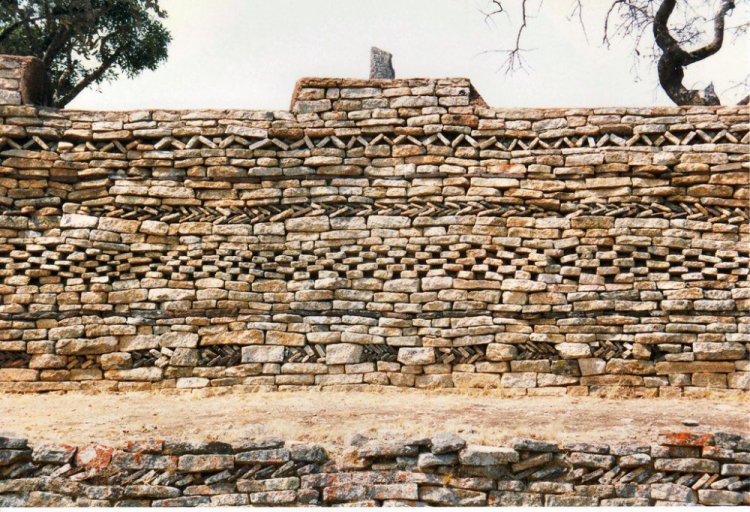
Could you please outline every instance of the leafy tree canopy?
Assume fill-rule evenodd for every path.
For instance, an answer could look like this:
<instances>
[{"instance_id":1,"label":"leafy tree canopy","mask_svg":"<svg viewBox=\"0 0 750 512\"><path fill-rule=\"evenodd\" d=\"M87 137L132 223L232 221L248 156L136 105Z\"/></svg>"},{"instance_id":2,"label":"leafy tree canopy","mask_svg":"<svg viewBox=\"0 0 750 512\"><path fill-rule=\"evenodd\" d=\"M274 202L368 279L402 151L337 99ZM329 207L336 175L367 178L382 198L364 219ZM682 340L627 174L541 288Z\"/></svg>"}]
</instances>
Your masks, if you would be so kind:
<instances>
[{"instance_id":1,"label":"leafy tree canopy","mask_svg":"<svg viewBox=\"0 0 750 512\"><path fill-rule=\"evenodd\" d=\"M159 7L158 0L0 0L0 54L31 55L40 58L48 72L44 95L45 105L64 107L86 87L114 79L122 74L131 78L146 69L154 70L167 56L167 48L172 36L161 22L167 13Z\"/></svg>"}]
</instances>

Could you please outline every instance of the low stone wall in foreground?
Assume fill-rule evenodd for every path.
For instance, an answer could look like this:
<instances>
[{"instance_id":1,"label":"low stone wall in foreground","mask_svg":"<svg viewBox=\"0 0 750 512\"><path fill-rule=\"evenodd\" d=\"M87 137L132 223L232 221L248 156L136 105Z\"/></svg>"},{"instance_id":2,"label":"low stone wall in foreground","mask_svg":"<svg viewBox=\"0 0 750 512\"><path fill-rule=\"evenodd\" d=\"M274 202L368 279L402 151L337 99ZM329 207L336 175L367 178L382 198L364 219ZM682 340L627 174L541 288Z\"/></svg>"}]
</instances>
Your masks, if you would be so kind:
<instances>
[{"instance_id":1,"label":"low stone wall in foreground","mask_svg":"<svg viewBox=\"0 0 750 512\"><path fill-rule=\"evenodd\" d=\"M78 447L63 445L28 445L25 439L0 438L0 506L114 506L327 505L393 506L422 504L448 506L586 506L702 504L707 505L750 505L750 437L724 433L698 435L687 433L668 434L657 445L584 443L562 445L534 439L517 439L502 447L468 445L455 434L441 433L430 438L381 443L358 439L348 451L333 460L321 446L286 444L281 440L248 441L233 445L220 442L199 443L158 441L129 442L117 447L94 444Z\"/></svg>"}]
</instances>

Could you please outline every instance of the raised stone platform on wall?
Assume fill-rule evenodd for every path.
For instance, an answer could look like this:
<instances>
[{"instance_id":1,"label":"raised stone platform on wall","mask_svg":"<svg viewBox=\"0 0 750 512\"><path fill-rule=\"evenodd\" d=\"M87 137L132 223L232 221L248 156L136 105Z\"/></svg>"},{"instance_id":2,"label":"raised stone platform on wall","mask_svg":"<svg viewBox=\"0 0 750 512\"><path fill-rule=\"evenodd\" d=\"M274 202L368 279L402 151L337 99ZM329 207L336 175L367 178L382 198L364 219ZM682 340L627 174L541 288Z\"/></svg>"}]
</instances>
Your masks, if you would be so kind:
<instances>
[{"instance_id":1,"label":"raised stone platform on wall","mask_svg":"<svg viewBox=\"0 0 750 512\"><path fill-rule=\"evenodd\" d=\"M78 388L137 389L148 387L385 385L423 387L500 387L519 394L604 394L619 388L638 396L679 396L714 390L730 397L750 390L750 221L750 128L748 107L677 107L573 109L495 109L487 106L466 79L355 80L311 78L298 82L290 111L182 111L88 112L20 105L12 91L22 82L1 80L0 151L0 389L24 391Z\"/></svg>"},{"instance_id":2,"label":"raised stone platform on wall","mask_svg":"<svg viewBox=\"0 0 750 512\"><path fill-rule=\"evenodd\" d=\"M351 447L333 456L320 446L286 442L277 439L249 440L234 445L218 441L196 443L165 440L130 441L114 447L95 443L77 447L63 444L29 444L26 439L0 438L0 507L27 506L157 506L296 505L405 506L422 505L453 506L581 506L720 505L750 505L750 437L728 433L704 434L678 433L665 435L658 444L557 443L538 439L516 439L504 447L472 445L453 433L440 433L431 437L387 442L372 441L360 436Z\"/></svg>"}]
</instances>

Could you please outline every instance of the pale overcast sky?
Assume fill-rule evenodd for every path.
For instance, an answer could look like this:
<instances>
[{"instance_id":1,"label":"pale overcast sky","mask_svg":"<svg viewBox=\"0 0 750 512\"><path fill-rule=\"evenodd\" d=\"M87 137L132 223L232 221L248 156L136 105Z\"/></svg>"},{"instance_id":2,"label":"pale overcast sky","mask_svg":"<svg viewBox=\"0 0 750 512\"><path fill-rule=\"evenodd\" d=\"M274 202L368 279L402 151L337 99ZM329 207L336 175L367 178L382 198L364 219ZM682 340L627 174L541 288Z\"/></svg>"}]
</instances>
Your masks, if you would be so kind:
<instances>
[{"instance_id":1,"label":"pale overcast sky","mask_svg":"<svg viewBox=\"0 0 750 512\"><path fill-rule=\"evenodd\" d=\"M490 105L499 107L671 105L670 101L657 85L655 68L641 66L641 80L637 80L629 45L623 43L608 50L601 45L603 14L610 0L585 1L588 41L576 19L568 22L571 0L547 0L538 11L539 0L532 0L532 19L525 37L525 46L536 49L525 56L531 69L508 76L499 71L503 57L486 51L508 47L517 25L513 18L497 17L494 24L486 24L480 10L487 8L489 1L477 0L161 0L161 5L170 13L166 23L173 36L168 61L155 71L148 71L131 80L125 78L82 93L67 108L98 109L201 108L287 109L296 79L306 76L367 77L369 70L369 50L374 44L393 53L397 78L467 76ZM733 103L747 93L737 89L727 92L728 87L750 74L750 46L747 38L736 42L727 41L718 55L689 68L685 84L705 86L711 80L725 103ZM730 25L749 18L747 5L728 19ZM516 0L505 0L510 8Z\"/></svg>"}]
</instances>

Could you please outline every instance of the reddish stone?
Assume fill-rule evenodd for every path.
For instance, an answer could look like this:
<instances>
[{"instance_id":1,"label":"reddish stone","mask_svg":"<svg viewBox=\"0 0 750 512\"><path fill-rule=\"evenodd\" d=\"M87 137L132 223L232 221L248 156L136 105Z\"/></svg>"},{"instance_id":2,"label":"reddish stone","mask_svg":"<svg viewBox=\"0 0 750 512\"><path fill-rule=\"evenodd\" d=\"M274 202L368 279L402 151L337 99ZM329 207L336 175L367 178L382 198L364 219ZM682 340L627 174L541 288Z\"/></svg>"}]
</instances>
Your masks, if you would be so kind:
<instances>
[{"instance_id":1,"label":"reddish stone","mask_svg":"<svg viewBox=\"0 0 750 512\"><path fill-rule=\"evenodd\" d=\"M157 453L161 453L164 444L163 440L151 439L147 440L132 440L126 441L125 447L125 451L130 452Z\"/></svg>"},{"instance_id":2,"label":"reddish stone","mask_svg":"<svg viewBox=\"0 0 750 512\"><path fill-rule=\"evenodd\" d=\"M76 461L76 465L79 466L101 469L108 466L112 458L113 448L107 446L95 444L89 444L79 449L75 459Z\"/></svg>"},{"instance_id":3,"label":"reddish stone","mask_svg":"<svg viewBox=\"0 0 750 512\"><path fill-rule=\"evenodd\" d=\"M663 444L667 446L696 446L700 447L713 444L714 435L708 434L704 434L700 435L687 432L677 432L675 433L669 433L664 436Z\"/></svg>"}]
</instances>

